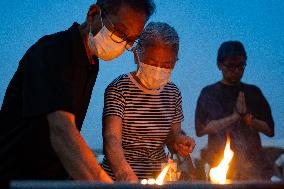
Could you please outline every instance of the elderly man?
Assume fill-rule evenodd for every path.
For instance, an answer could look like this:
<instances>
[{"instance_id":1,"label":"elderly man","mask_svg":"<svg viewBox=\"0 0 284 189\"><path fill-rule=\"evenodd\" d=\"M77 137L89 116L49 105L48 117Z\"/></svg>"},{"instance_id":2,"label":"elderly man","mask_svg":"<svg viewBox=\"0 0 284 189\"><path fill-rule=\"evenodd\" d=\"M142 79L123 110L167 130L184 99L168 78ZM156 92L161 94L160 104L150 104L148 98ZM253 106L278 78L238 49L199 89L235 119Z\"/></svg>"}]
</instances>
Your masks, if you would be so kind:
<instances>
[{"instance_id":1,"label":"elderly man","mask_svg":"<svg viewBox=\"0 0 284 189\"><path fill-rule=\"evenodd\" d=\"M143 29L145 23L154 10L155 6L151 0L136 1L130 0L98 0L96 4L91 6L88 12L86 21L82 24L74 23L68 30L43 37L28 50L22 59L16 72L7 89L1 110L0 131L1 135L0 142L0 180L21 179L63 179L70 178L78 180L95 180L107 182L111 182L110 178L98 164L94 155L82 137L80 131L87 109L92 91L99 69L99 59L109 61L122 54L126 48L130 48Z\"/></svg>"},{"instance_id":2,"label":"elderly man","mask_svg":"<svg viewBox=\"0 0 284 189\"><path fill-rule=\"evenodd\" d=\"M247 55L242 43L235 41L227 41L222 44L218 50L217 65L223 76L222 80L214 84L204 87L198 99L195 117L196 130L197 136L208 135L208 146L207 159L209 164L214 167L219 163L222 158L227 136L231 138L231 147L234 152L234 156L230 167L228 176L234 180L244 180L269 179L271 171L268 163L263 153L259 134L260 132L271 137L274 135L274 124L269 104L258 87L241 82L244 71L246 65Z\"/></svg>"},{"instance_id":3,"label":"elderly man","mask_svg":"<svg viewBox=\"0 0 284 189\"><path fill-rule=\"evenodd\" d=\"M140 179L156 177L156 173L160 172L162 162L164 162L166 157L164 147L166 140L170 149L182 156L185 156L192 151L195 145L194 141L189 137L181 134L181 122L183 121L182 100L181 94L177 86L169 80L178 56L179 42L179 38L174 28L165 23L155 22L151 22L146 27L139 39L138 44L135 49L135 58L138 65L138 69L131 73L122 75L115 79L107 88L105 92L103 119L103 127L104 149L105 155L102 166L111 177L119 181L125 181L136 182Z\"/></svg>"}]
</instances>

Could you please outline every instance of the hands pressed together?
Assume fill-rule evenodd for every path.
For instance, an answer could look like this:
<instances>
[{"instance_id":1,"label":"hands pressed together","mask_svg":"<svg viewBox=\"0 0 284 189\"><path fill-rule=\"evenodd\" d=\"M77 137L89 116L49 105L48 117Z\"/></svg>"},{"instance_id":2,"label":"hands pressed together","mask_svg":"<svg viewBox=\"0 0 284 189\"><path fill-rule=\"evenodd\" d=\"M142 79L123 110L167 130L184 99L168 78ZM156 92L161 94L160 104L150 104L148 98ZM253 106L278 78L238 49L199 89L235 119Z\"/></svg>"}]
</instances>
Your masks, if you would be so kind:
<instances>
[{"instance_id":1,"label":"hands pressed together","mask_svg":"<svg viewBox=\"0 0 284 189\"><path fill-rule=\"evenodd\" d=\"M239 92L238 99L237 97L236 105L234 111L234 113L237 113L242 121L244 121L245 125L250 126L253 124L253 120L254 118L252 114L248 113L247 114L247 109L246 104L244 92Z\"/></svg>"},{"instance_id":2,"label":"hands pressed together","mask_svg":"<svg viewBox=\"0 0 284 189\"><path fill-rule=\"evenodd\" d=\"M236 105L234 111L236 111L240 116L241 114L241 116L246 114L247 111L245 97L244 92L239 92L238 99L237 97Z\"/></svg>"}]
</instances>

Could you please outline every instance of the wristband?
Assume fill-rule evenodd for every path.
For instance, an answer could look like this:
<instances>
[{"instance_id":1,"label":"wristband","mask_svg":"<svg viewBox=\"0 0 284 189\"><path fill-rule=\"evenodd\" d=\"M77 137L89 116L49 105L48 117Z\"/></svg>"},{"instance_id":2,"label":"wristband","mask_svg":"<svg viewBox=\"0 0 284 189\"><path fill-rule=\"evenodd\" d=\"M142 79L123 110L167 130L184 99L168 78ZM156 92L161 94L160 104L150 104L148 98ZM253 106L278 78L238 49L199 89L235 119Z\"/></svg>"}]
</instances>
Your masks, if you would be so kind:
<instances>
[{"instance_id":1,"label":"wristband","mask_svg":"<svg viewBox=\"0 0 284 189\"><path fill-rule=\"evenodd\" d=\"M253 123L254 117L252 114L248 113L246 114L245 115L243 118L244 123L248 126L251 127Z\"/></svg>"}]
</instances>

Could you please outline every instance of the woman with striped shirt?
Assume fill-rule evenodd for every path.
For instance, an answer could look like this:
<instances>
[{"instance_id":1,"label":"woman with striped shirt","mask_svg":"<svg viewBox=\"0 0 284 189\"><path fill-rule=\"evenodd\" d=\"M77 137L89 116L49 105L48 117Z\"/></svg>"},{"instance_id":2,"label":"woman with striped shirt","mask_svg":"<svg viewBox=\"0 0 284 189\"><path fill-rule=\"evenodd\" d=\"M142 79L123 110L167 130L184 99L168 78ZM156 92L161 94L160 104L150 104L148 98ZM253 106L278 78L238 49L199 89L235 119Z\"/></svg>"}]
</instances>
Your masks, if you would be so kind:
<instances>
[{"instance_id":1,"label":"woman with striped shirt","mask_svg":"<svg viewBox=\"0 0 284 189\"><path fill-rule=\"evenodd\" d=\"M140 179L156 177L161 168L161 164L165 161L166 157L164 149L165 144L172 151L184 157L193 150L195 144L193 139L185 135L181 134L181 122L183 121L182 102L181 94L177 86L170 81L170 76L178 57L179 42L179 38L174 28L165 23L155 22L151 22L147 26L139 38L138 44L133 51L135 56L135 60L138 66L137 71L119 76L110 84L105 91L103 118L104 158L102 166L109 175L114 179L118 181L123 181L136 182Z\"/></svg>"}]
</instances>

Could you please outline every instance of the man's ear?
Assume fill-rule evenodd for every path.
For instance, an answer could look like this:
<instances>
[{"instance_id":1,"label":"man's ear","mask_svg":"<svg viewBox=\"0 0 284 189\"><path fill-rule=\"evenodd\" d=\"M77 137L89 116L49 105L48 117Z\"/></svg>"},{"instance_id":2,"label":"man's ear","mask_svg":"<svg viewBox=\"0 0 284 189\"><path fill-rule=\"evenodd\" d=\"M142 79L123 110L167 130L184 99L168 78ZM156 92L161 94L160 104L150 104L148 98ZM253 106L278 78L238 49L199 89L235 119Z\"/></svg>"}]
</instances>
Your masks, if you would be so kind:
<instances>
[{"instance_id":1,"label":"man's ear","mask_svg":"<svg viewBox=\"0 0 284 189\"><path fill-rule=\"evenodd\" d=\"M132 51L133 51L134 59L135 64L139 65L137 64L139 64L138 61L139 60L138 56L138 52L137 47L134 47Z\"/></svg>"},{"instance_id":2,"label":"man's ear","mask_svg":"<svg viewBox=\"0 0 284 189\"><path fill-rule=\"evenodd\" d=\"M86 19L88 24L92 24L94 21L94 16L97 14L99 14L101 9L100 9L99 5L93 4L89 7L89 9L87 15L87 19Z\"/></svg>"},{"instance_id":3,"label":"man's ear","mask_svg":"<svg viewBox=\"0 0 284 189\"><path fill-rule=\"evenodd\" d=\"M218 61L217 64L219 70L222 71L222 62Z\"/></svg>"}]
</instances>

